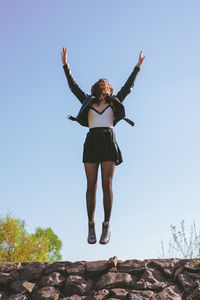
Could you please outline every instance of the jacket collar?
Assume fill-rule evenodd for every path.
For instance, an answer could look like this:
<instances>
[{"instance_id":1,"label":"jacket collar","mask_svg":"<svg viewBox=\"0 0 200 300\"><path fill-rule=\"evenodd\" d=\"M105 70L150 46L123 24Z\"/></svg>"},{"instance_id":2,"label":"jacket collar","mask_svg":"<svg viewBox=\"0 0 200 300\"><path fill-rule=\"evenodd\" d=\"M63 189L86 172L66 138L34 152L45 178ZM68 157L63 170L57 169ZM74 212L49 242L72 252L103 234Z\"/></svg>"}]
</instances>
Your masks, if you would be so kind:
<instances>
[{"instance_id":1,"label":"jacket collar","mask_svg":"<svg viewBox=\"0 0 200 300\"><path fill-rule=\"evenodd\" d=\"M88 95L85 99L83 103L84 104L90 101L94 101L95 102L96 97L92 95ZM109 96L108 101L108 102L111 101L115 101L119 103L119 104L123 104L121 102L116 96L113 95Z\"/></svg>"}]
</instances>

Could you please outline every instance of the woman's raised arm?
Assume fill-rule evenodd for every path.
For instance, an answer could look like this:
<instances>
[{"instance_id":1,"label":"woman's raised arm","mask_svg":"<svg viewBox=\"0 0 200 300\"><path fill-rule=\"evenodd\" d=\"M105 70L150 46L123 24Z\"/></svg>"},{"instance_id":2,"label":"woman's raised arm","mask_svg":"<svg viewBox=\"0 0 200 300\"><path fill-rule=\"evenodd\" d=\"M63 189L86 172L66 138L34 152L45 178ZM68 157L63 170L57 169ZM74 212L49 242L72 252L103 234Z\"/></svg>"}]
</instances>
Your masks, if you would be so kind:
<instances>
[{"instance_id":1,"label":"woman's raised arm","mask_svg":"<svg viewBox=\"0 0 200 300\"><path fill-rule=\"evenodd\" d=\"M69 87L73 93L79 100L82 104L87 95L88 94L85 94L76 82L72 73L70 69L69 65L67 61L67 49L65 48L64 47L61 53L63 66L64 70L68 83Z\"/></svg>"},{"instance_id":2,"label":"woman's raised arm","mask_svg":"<svg viewBox=\"0 0 200 300\"><path fill-rule=\"evenodd\" d=\"M117 94L116 97L122 102L125 98L132 90L134 86L134 83L138 73L139 73L141 64L142 64L144 59L145 59L145 56L142 55L143 51L141 51L139 55L139 59L137 64L129 77L124 85Z\"/></svg>"}]
</instances>

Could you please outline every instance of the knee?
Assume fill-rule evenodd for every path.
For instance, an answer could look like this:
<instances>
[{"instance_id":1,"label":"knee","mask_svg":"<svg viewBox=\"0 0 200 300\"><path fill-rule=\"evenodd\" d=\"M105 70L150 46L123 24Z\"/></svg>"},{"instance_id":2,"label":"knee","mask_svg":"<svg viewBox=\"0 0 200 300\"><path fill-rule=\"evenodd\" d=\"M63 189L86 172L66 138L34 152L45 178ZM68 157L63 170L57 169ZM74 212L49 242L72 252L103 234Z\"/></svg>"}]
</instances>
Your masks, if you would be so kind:
<instances>
[{"instance_id":1,"label":"knee","mask_svg":"<svg viewBox=\"0 0 200 300\"><path fill-rule=\"evenodd\" d=\"M112 191L112 178L108 178L108 179L102 181L102 187L104 192L108 191Z\"/></svg>"},{"instance_id":2,"label":"knee","mask_svg":"<svg viewBox=\"0 0 200 300\"><path fill-rule=\"evenodd\" d=\"M95 191L97 187L97 181L91 181L87 182L87 191Z\"/></svg>"}]
</instances>

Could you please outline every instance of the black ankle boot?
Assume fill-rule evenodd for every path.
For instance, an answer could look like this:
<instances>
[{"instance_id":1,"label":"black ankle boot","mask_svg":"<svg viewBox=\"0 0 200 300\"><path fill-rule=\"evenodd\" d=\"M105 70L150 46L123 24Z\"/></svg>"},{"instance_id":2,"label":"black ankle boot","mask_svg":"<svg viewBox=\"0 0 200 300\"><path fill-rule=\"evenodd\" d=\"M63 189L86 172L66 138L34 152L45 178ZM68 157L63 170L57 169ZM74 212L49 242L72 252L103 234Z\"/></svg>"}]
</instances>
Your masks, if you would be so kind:
<instances>
[{"instance_id":1,"label":"black ankle boot","mask_svg":"<svg viewBox=\"0 0 200 300\"><path fill-rule=\"evenodd\" d=\"M110 240L111 233L110 228L109 222L107 221L106 221L102 223L102 232L99 243L102 244L107 244Z\"/></svg>"},{"instance_id":2,"label":"black ankle boot","mask_svg":"<svg viewBox=\"0 0 200 300\"><path fill-rule=\"evenodd\" d=\"M89 244L92 244L96 243L96 238L95 227L95 223L93 222L88 222L88 236L87 240Z\"/></svg>"}]
</instances>

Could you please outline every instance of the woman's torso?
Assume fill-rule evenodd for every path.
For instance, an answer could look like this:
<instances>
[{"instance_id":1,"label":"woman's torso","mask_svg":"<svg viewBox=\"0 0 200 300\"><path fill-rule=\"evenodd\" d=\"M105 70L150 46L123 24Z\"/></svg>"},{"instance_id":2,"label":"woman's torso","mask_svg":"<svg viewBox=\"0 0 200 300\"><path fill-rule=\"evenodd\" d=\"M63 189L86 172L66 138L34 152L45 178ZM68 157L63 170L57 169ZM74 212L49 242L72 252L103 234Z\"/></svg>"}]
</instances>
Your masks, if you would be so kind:
<instances>
[{"instance_id":1,"label":"woman's torso","mask_svg":"<svg viewBox=\"0 0 200 300\"><path fill-rule=\"evenodd\" d=\"M108 127L113 128L114 114L113 108L113 104L112 102L110 103L108 105L108 103L101 105L97 105L93 103L90 107L89 111L88 112L88 122L89 128L102 127Z\"/></svg>"}]
</instances>

